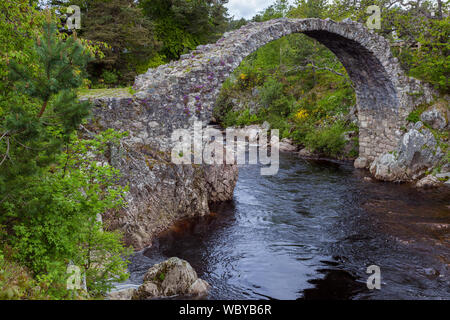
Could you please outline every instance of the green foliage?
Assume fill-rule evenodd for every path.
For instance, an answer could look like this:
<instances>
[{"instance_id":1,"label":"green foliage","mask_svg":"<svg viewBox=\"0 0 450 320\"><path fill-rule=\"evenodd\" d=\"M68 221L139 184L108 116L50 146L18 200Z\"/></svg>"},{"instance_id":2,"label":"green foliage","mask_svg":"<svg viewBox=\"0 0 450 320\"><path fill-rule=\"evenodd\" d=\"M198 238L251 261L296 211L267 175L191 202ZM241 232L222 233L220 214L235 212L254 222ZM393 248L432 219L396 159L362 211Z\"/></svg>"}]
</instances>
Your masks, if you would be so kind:
<instances>
[{"instance_id":1,"label":"green foliage","mask_svg":"<svg viewBox=\"0 0 450 320\"><path fill-rule=\"evenodd\" d=\"M419 110L415 110L411 112L406 119L406 120L410 122L415 123L419 121L420 121L420 117L421 111Z\"/></svg>"},{"instance_id":2,"label":"green foliage","mask_svg":"<svg viewBox=\"0 0 450 320\"><path fill-rule=\"evenodd\" d=\"M63 144L68 142L70 135L77 129L83 118L88 115L90 106L89 102L79 102L76 96L75 89L82 84L85 66L90 57L85 51L81 44L72 37L64 41L57 37L55 24L45 23L43 37L38 39L35 45L37 71L33 72L30 68L14 60L10 61L10 72L9 79L12 84L11 91L6 92L6 99L10 104L1 106L5 112L0 118L0 163L2 167L0 179L0 193L7 194L14 191L11 185L20 188L26 183L25 177L35 174L54 160Z\"/></svg>"},{"instance_id":3,"label":"green foliage","mask_svg":"<svg viewBox=\"0 0 450 320\"><path fill-rule=\"evenodd\" d=\"M264 107L268 108L274 104L275 102L283 97L283 86L280 82L273 78L269 78L264 84L260 93L260 101Z\"/></svg>"},{"instance_id":4,"label":"green foliage","mask_svg":"<svg viewBox=\"0 0 450 320\"><path fill-rule=\"evenodd\" d=\"M450 84L449 80L450 76L450 45L448 41L450 34L450 17L447 17L442 20L434 21L430 21L426 33L420 34L418 41L420 44L420 49L412 51L411 58L409 62L410 74L415 77L426 81L434 85L440 90L447 93L450 92Z\"/></svg>"},{"instance_id":5,"label":"green foliage","mask_svg":"<svg viewBox=\"0 0 450 320\"><path fill-rule=\"evenodd\" d=\"M249 109L245 109L243 112L239 112L235 113L236 117L235 121L234 121L237 126L244 126L257 123L259 122L259 120L256 114L251 114Z\"/></svg>"},{"instance_id":6,"label":"green foliage","mask_svg":"<svg viewBox=\"0 0 450 320\"><path fill-rule=\"evenodd\" d=\"M113 70L113 71L104 70L102 73L101 77L105 83L111 85L117 83L119 77L117 71Z\"/></svg>"},{"instance_id":7,"label":"green foliage","mask_svg":"<svg viewBox=\"0 0 450 320\"><path fill-rule=\"evenodd\" d=\"M226 13L226 9L222 1L195 0L191 1L179 0L141 0L140 5L144 11L145 15L155 22L157 38L164 44L160 53L169 59L177 59L181 54L186 53L200 44L204 44L216 41L220 36L228 27L228 19Z\"/></svg>"},{"instance_id":8,"label":"green foliage","mask_svg":"<svg viewBox=\"0 0 450 320\"><path fill-rule=\"evenodd\" d=\"M51 299L52 297L47 293L48 287L44 282L40 282L33 278L32 274L24 267L12 260L11 254L11 249L3 244L0 243L0 300L17 300L21 299L34 300Z\"/></svg>"},{"instance_id":9,"label":"green foliage","mask_svg":"<svg viewBox=\"0 0 450 320\"><path fill-rule=\"evenodd\" d=\"M341 122L337 122L329 126L325 127L321 127L308 133L305 138L305 146L309 149L316 152L323 153L327 155L338 156L341 152L346 143L343 134L346 130L345 126Z\"/></svg>"},{"instance_id":10,"label":"green foliage","mask_svg":"<svg viewBox=\"0 0 450 320\"><path fill-rule=\"evenodd\" d=\"M66 269L69 262L79 266L86 277L89 294L95 296L104 293L113 282L126 279L126 257L130 252L122 244L118 233L103 231L96 218L99 214L120 208L123 204L123 197L127 189L118 184L119 172L102 159L113 148L119 148L118 141L124 135L111 131L83 138L77 136L76 131L89 113L90 106L89 102L79 102L76 93L77 88L82 85L86 67L91 55L74 36L63 39L58 35L49 13L41 36L37 40L31 55L35 57L34 69L22 64L20 59L9 61L8 89L2 95L8 103L2 103L0 118L0 231L1 248L11 247L11 253L7 263L2 256L1 263L19 264L28 268L31 279L19 285L10 285L5 295L19 298L41 296L41 289L45 291L45 297L60 299L72 296L66 289L67 274ZM30 294L29 289L34 283L42 288ZM0 280L10 283L12 275L3 275L6 280Z\"/></svg>"},{"instance_id":11,"label":"green foliage","mask_svg":"<svg viewBox=\"0 0 450 320\"><path fill-rule=\"evenodd\" d=\"M155 32L153 23L146 17L135 1L131 0L98 0L94 1L73 0L64 2L64 5L71 5L75 4L80 6L82 13L82 28L79 32L79 37L95 43L106 43L107 47L100 48L105 56L100 57L90 63L89 68L91 79L95 84L102 77L104 81L109 87L121 84L129 85L133 81L135 76L141 71L141 66L147 62L149 58L157 54L160 44L155 38ZM117 79L109 77L107 79L103 78L103 72L113 72L114 69ZM65 11L64 6L61 11Z\"/></svg>"}]
</instances>

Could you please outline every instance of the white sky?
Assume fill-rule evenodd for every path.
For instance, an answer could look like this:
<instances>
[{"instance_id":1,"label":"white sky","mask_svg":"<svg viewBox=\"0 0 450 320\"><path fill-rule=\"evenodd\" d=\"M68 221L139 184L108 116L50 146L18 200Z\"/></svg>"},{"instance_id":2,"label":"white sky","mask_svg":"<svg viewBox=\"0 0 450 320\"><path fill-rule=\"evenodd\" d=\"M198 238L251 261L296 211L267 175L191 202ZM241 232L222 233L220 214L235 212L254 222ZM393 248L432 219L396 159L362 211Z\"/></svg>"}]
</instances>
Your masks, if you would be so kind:
<instances>
[{"instance_id":1,"label":"white sky","mask_svg":"<svg viewBox=\"0 0 450 320\"><path fill-rule=\"evenodd\" d=\"M236 20L237 19L244 18L249 19L256 15L259 12L268 7L276 1L274 0L229 0L228 4L225 5L228 9L230 16L234 16ZM290 1L291 3L294 1Z\"/></svg>"}]
</instances>

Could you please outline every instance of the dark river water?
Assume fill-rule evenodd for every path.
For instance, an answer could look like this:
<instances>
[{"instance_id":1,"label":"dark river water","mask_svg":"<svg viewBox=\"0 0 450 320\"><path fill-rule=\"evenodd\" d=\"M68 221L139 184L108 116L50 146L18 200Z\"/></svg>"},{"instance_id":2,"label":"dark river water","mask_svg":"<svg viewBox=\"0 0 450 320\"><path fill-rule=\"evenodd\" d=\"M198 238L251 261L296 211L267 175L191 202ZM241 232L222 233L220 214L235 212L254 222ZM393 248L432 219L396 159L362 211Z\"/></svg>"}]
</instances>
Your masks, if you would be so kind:
<instances>
[{"instance_id":1,"label":"dark river water","mask_svg":"<svg viewBox=\"0 0 450 320\"><path fill-rule=\"evenodd\" d=\"M450 188L431 191L419 191L410 186L388 183L366 182L362 179L367 173L353 168L350 163L306 161L290 154L280 154L280 172L274 176L261 176L259 166L241 166L233 201L214 207L210 217L182 223L157 241L153 247L135 254L129 269L131 274L128 284L141 284L143 276L150 266L174 255L188 261L202 278L212 285L209 299L450 299ZM368 290L366 283L369 276L366 272L369 265L378 265L381 271L381 289Z\"/></svg>"}]
</instances>

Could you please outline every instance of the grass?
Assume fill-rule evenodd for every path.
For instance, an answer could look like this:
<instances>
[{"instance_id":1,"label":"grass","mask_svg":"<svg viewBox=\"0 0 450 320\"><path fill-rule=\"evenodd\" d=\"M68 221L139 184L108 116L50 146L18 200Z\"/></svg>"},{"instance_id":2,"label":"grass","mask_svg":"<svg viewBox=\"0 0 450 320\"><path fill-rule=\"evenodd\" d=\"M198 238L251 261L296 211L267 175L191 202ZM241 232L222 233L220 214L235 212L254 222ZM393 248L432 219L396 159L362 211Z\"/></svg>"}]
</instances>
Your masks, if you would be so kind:
<instances>
[{"instance_id":1,"label":"grass","mask_svg":"<svg viewBox=\"0 0 450 320\"><path fill-rule=\"evenodd\" d=\"M90 89L82 88L78 90L78 96L81 98L94 98L115 97L121 97L125 98L130 97L130 99L133 95L134 91L131 87L125 87L123 88L116 88L94 89Z\"/></svg>"}]
</instances>

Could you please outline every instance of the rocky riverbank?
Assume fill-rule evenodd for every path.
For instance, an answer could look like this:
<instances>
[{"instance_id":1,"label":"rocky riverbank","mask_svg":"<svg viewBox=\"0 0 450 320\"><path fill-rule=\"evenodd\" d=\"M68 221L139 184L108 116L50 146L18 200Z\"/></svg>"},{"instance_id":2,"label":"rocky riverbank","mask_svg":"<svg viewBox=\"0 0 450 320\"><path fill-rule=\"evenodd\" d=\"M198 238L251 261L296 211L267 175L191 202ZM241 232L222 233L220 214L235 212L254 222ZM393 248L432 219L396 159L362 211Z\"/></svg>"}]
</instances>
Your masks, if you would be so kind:
<instances>
[{"instance_id":1,"label":"rocky riverbank","mask_svg":"<svg viewBox=\"0 0 450 320\"><path fill-rule=\"evenodd\" d=\"M345 160L354 161L355 168L368 169L373 178L380 181L413 183L419 188L429 188L443 186L450 186L449 141L449 124L450 112L448 108L448 101L442 100L425 109L414 111L410 117L407 125L397 147L393 151L382 154L371 163L364 157L356 158L349 155L358 146L356 133L351 131L344 134L345 145L343 147L342 156L334 157L317 152L296 144L293 140L285 138L281 140L279 150L283 152L297 152L300 158L315 160ZM243 127L242 130L266 130L271 126L266 123L262 125L252 125ZM249 135L249 143L257 143L258 135L253 136ZM357 121L357 115L350 112L348 116L350 121Z\"/></svg>"},{"instance_id":2,"label":"rocky riverbank","mask_svg":"<svg viewBox=\"0 0 450 320\"><path fill-rule=\"evenodd\" d=\"M369 169L372 175L378 180L396 182L409 182L416 183L416 187L433 187L445 184L450 186L449 141L449 121L450 113L447 102L439 102L426 109L420 115L416 112L416 117L411 117L409 123L405 129L406 133L402 136L397 147L391 152L382 154L378 157L370 164ZM354 166L366 167L358 162Z\"/></svg>"}]
</instances>

